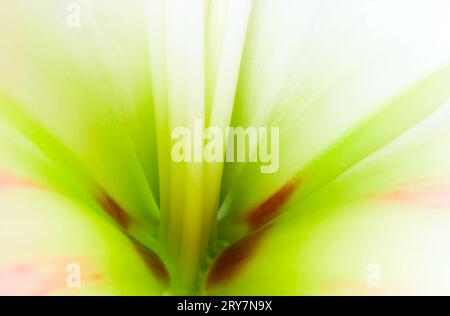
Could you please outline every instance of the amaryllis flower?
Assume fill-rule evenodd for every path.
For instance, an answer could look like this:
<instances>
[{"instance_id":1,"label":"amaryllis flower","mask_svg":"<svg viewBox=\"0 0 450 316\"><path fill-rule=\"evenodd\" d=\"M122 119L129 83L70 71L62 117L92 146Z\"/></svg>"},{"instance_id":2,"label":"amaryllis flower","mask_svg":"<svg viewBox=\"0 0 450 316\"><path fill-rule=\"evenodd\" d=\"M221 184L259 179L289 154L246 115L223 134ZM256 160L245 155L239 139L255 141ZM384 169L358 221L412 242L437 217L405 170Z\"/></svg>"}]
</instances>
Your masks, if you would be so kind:
<instances>
[{"instance_id":1,"label":"amaryllis flower","mask_svg":"<svg viewBox=\"0 0 450 316\"><path fill-rule=\"evenodd\" d=\"M39 295L156 295L179 294L230 295L450 294L450 3L446 0L113 0L2 0L0 6L0 294ZM262 145L250 142L241 161L212 160L178 161L173 157L175 128L194 129L195 122L219 132L232 128L278 129L279 143L268 143L279 159L270 172L261 172L268 161L246 159ZM230 147L228 138L214 149L220 159ZM200 156L208 145L200 130Z\"/></svg>"}]
</instances>

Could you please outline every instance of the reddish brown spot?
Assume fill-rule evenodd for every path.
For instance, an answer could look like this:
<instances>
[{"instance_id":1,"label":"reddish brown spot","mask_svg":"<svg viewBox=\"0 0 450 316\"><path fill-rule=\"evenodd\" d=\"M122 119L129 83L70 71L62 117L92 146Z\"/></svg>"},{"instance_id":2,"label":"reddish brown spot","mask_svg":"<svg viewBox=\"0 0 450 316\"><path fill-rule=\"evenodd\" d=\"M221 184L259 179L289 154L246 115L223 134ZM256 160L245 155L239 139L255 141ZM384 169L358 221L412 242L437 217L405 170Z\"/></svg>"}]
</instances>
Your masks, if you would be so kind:
<instances>
[{"instance_id":1,"label":"reddish brown spot","mask_svg":"<svg viewBox=\"0 0 450 316\"><path fill-rule=\"evenodd\" d=\"M245 221L248 225L251 231L256 229L260 227L278 215L283 205L287 202L302 183L301 179L297 179L288 182L279 190L246 216Z\"/></svg>"},{"instance_id":2,"label":"reddish brown spot","mask_svg":"<svg viewBox=\"0 0 450 316\"><path fill-rule=\"evenodd\" d=\"M208 289L220 283L228 281L238 274L254 254L258 247L267 229L265 228L249 235L234 243L227 248L217 257L212 266L208 275L206 283L206 288Z\"/></svg>"},{"instance_id":3,"label":"reddish brown spot","mask_svg":"<svg viewBox=\"0 0 450 316\"><path fill-rule=\"evenodd\" d=\"M152 273L156 277L164 284L168 284L170 281L170 276L168 271L165 265L158 255L153 251L135 239L130 237L131 240L135 248L138 252L147 267Z\"/></svg>"},{"instance_id":4,"label":"reddish brown spot","mask_svg":"<svg viewBox=\"0 0 450 316\"><path fill-rule=\"evenodd\" d=\"M99 195L98 195L96 199L97 201L105 212L119 224L122 228L126 228L130 226L131 220L127 213L118 205L116 201L111 198L110 196L103 192Z\"/></svg>"}]
</instances>

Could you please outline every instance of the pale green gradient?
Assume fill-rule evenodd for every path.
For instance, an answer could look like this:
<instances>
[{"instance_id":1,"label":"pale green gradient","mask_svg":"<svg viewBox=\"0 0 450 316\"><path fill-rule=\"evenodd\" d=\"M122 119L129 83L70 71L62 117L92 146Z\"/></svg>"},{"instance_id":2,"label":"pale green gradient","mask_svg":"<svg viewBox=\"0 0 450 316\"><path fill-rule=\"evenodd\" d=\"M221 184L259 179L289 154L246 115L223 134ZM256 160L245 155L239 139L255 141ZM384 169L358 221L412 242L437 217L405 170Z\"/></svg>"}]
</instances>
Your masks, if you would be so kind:
<instances>
[{"instance_id":1,"label":"pale green gradient","mask_svg":"<svg viewBox=\"0 0 450 316\"><path fill-rule=\"evenodd\" d=\"M78 257L91 263L106 282L95 282L77 292L50 288L50 294L227 294L417 294L450 293L447 250L450 239L447 193L450 174L450 139L448 102L450 95L450 6L447 0L379 0L135 0L81 0L82 28L68 28L66 6L70 0L4 0L0 5L0 215L1 223L0 272L24 263ZM206 127L259 126L280 127L280 170L274 174L260 174L260 164L176 163L170 157L172 128L191 125L199 118ZM253 254L231 278L206 289L205 280L216 257L229 244L249 234L249 227L243 219L292 179L301 179L299 188L273 220ZM158 255L170 274L170 284L163 284L149 270L131 241L133 237ZM98 197L104 195L113 199L130 219L130 225L117 225L98 204ZM382 268L382 288L374 290L366 285L367 267L374 262ZM1 179L3 172L39 185L27 188ZM27 291L23 275L16 278L9 291Z\"/></svg>"}]
</instances>

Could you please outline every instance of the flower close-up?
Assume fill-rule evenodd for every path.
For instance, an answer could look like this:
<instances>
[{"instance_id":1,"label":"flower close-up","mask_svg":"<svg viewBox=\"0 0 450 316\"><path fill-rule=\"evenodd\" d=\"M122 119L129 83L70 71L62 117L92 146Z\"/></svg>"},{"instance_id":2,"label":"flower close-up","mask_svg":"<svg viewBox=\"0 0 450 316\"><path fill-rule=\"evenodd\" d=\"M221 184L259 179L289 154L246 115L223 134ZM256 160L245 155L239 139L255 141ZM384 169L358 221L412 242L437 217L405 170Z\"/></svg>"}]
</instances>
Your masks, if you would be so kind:
<instances>
[{"instance_id":1,"label":"flower close-up","mask_svg":"<svg viewBox=\"0 0 450 316\"><path fill-rule=\"evenodd\" d=\"M194 295L217 296L268 295L450 295L450 1L444 0L16 0L0 0L0 295Z\"/></svg>"}]
</instances>

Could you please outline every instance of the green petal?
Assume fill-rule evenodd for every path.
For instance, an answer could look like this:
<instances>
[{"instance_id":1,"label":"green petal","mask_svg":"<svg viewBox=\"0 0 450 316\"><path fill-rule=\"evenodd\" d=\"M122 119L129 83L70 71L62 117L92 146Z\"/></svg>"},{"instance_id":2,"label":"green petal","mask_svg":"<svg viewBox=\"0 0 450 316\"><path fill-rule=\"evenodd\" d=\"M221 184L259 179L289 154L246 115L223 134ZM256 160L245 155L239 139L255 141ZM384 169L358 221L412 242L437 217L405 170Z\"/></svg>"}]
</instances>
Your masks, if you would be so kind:
<instances>
[{"instance_id":1,"label":"green petal","mask_svg":"<svg viewBox=\"0 0 450 316\"><path fill-rule=\"evenodd\" d=\"M10 175L8 183L4 182L0 187L0 252L4 254L0 260L0 293L6 295L161 295L167 287L168 276L163 264L155 253L138 242L127 237L107 221L82 207L59 195L41 189L25 188L23 182L13 181ZM80 284L76 280L78 272L80 277Z\"/></svg>"},{"instance_id":2,"label":"green petal","mask_svg":"<svg viewBox=\"0 0 450 316\"><path fill-rule=\"evenodd\" d=\"M219 259L228 263L221 270L210 272L204 293L211 295L376 295L444 294L450 293L448 267L450 263L450 257L447 250L450 245L449 223L450 219L449 214L418 206L404 207L397 205L383 205L379 203L361 202L340 207L315 209L316 214L293 221L275 225L260 233L251 242L241 241L234 245L234 250L224 252ZM381 280L370 283L372 277L378 278L379 273Z\"/></svg>"},{"instance_id":3,"label":"green petal","mask_svg":"<svg viewBox=\"0 0 450 316\"><path fill-rule=\"evenodd\" d=\"M449 255L447 250L450 245L450 199L450 125L450 103L418 126L342 175L307 199L291 203L284 214L271 224L238 241L225 250L212 265L205 282L205 293L217 295L347 295L386 295L437 294L450 293Z\"/></svg>"},{"instance_id":4,"label":"green petal","mask_svg":"<svg viewBox=\"0 0 450 316\"><path fill-rule=\"evenodd\" d=\"M155 232L158 219L158 176L156 164L152 108L147 60L147 40L145 32L136 32L136 28L146 30L145 2L141 1L130 7L123 1L112 6L105 1L100 1L90 8L89 2L83 2L83 26L77 30L66 25L66 1L53 0L43 4L37 1L6 1L0 15L0 34L4 48L0 54L1 71L0 78L0 112L5 119L24 136L32 141L53 165L61 170L69 169L74 182L83 183L85 191L103 192L115 200L142 230ZM133 20L135 24L127 23L113 23L112 18L126 21Z\"/></svg>"},{"instance_id":5,"label":"green petal","mask_svg":"<svg viewBox=\"0 0 450 316\"><path fill-rule=\"evenodd\" d=\"M408 6L408 14L400 4L386 9L386 3L360 1L344 6L331 1L318 8L311 8L302 11L313 15L311 24L300 26L295 18L297 11L288 6L274 6L285 19L279 25L268 22L272 11L262 5L256 12L253 39L257 48L250 46L244 59L241 77L242 88L238 93L232 125L243 126L274 126L280 128L280 169L274 174L261 174L259 164L230 164L226 166L222 195L223 205L220 212L221 220L232 229L236 221L242 220L271 196L280 195L282 190L292 184L300 187L295 191L298 198L304 198L327 183L362 159L379 149L422 121L442 105L448 97L450 47L445 43L443 30L449 22L444 19L444 8L437 3L431 7L422 2ZM302 44L290 58L278 58L286 53L287 47L272 46L271 38L280 38L282 30L291 36L305 28L310 31L308 36L298 38ZM420 13L422 23L415 23L406 19L404 23L398 23L399 16L408 15L411 11ZM440 47L433 53L422 47ZM390 36L378 36L388 28ZM275 29L266 36L265 27ZM267 69L267 76L260 68ZM299 8L307 4L297 4ZM417 34L414 38L407 34Z\"/></svg>"}]
</instances>

